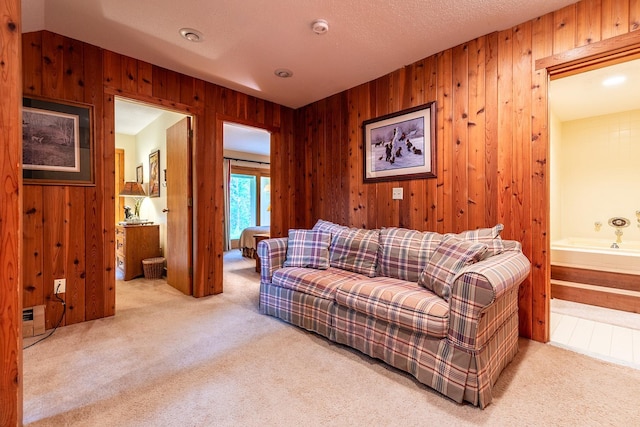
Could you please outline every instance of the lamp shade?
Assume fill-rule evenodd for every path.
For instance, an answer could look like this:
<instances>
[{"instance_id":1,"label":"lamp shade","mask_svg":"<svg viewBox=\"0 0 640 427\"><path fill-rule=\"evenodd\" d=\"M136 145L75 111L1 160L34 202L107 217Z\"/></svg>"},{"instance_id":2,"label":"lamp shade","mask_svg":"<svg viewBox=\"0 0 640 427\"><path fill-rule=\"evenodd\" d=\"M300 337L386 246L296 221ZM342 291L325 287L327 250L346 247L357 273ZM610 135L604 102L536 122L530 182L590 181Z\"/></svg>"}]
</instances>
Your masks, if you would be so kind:
<instances>
[{"instance_id":1,"label":"lamp shade","mask_svg":"<svg viewBox=\"0 0 640 427\"><path fill-rule=\"evenodd\" d=\"M125 182L125 184L121 191L120 190L119 196L138 197L146 197L146 194L141 184L137 182Z\"/></svg>"}]
</instances>

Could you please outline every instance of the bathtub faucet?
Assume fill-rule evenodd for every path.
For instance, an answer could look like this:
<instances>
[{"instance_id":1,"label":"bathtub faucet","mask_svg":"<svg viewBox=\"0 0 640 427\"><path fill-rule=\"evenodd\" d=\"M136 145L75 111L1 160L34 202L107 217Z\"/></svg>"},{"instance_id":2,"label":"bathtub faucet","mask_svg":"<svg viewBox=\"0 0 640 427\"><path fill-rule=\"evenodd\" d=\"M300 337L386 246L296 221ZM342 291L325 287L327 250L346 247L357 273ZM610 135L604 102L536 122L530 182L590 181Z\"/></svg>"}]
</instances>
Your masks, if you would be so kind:
<instances>
[{"instance_id":1,"label":"bathtub faucet","mask_svg":"<svg viewBox=\"0 0 640 427\"><path fill-rule=\"evenodd\" d=\"M621 240L623 233L621 229L620 228L616 228L615 233L616 237L617 235L616 242L618 244L622 243L622 240Z\"/></svg>"},{"instance_id":2,"label":"bathtub faucet","mask_svg":"<svg viewBox=\"0 0 640 427\"><path fill-rule=\"evenodd\" d=\"M622 243L621 238L623 234L622 228L629 227L630 223L629 219L621 217L614 217L609 219L608 224L615 229L616 240L616 244ZM613 244L611 247L614 248Z\"/></svg>"}]
</instances>

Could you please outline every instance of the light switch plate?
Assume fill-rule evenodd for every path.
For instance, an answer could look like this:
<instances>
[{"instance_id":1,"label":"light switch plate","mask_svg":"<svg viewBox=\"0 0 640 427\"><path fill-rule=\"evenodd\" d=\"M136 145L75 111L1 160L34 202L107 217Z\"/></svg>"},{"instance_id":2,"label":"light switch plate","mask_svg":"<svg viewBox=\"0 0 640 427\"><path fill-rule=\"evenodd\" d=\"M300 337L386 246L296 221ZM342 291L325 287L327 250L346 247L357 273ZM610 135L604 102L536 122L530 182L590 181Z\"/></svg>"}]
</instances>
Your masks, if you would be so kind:
<instances>
[{"instance_id":1,"label":"light switch plate","mask_svg":"<svg viewBox=\"0 0 640 427\"><path fill-rule=\"evenodd\" d=\"M393 188L392 191L392 199L397 200L402 200L403 198L403 188L399 187L401 188Z\"/></svg>"}]
</instances>

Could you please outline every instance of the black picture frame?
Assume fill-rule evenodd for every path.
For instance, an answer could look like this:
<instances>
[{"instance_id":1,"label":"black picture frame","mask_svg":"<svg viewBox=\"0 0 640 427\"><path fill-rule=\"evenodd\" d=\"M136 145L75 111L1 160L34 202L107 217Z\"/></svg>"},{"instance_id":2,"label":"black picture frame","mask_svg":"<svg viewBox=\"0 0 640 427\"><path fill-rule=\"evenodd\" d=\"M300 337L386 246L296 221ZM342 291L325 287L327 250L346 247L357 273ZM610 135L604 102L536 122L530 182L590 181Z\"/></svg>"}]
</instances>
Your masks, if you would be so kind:
<instances>
[{"instance_id":1,"label":"black picture frame","mask_svg":"<svg viewBox=\"0 0 640 427\"><path fill-rule=\"evenodd\" d=\"M136 180L139 184L143 184L144 183L143 174L143 166L141 163L140 165L136 167Z\"/></svg>"},{"instance_id":2,"label":"black picture frame","mask_svg":"<svg viewBox=\"0 0 640 427\"><path fill-rule=\"evenodd\" d=\"M372 119L363 121L363 144L364 178L365 183L414 179L436 178L436 103L433 101L422 105Z\"/></svg>"},{"instance_id":3,"label":"black picture frame","mask_svg":"<svg viewBox=\"0 0 640 427\"><path fill-rule=\"evenodd\" d=\"M23 149L22 164L24 184L45 185L78 185L91 186L95 185L94 166L94 109L93 105L61 100L54 100L40 97L24 96L23 101L22 123L23 129Z\"/></svg>"}]
</instances>

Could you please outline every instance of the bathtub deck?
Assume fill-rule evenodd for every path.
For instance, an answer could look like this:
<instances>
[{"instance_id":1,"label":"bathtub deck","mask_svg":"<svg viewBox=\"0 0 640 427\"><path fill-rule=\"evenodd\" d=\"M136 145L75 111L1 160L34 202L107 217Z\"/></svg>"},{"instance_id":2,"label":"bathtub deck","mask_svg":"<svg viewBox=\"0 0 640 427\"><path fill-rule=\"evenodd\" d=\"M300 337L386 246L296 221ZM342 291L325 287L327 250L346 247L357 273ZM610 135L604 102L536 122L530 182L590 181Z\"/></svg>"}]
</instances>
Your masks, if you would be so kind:
<instances>
[{"instance_id":1,"label":"bathtub deck","mask_svg":"<svg viewBox=\"0 0 640 427\"><path fill-rule=\"evenodd\" d=\"M617 273L562 266L551 265L551 297L563 300L592 305L635 313L640 313L640 276L631 274Z\"/></svg>"},{"instance_id":2,"label":"bathtub deck","mask_svg":"<svg viewBox=\"0 0 640 427\"><path fill-rule=\"evenodd\" d=\"M567 282L580 283L588 284L602 287L619 289L636 292L640 292L640 276L631 274L609 272L571 267L551 265L551 279Z\"/></svg>"}]
</instances>

